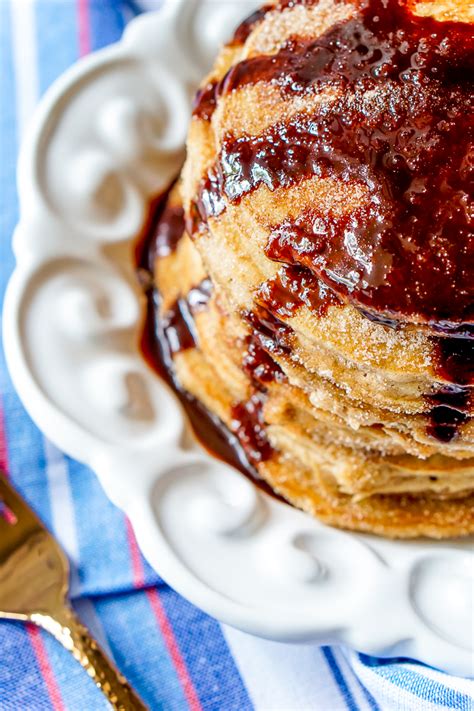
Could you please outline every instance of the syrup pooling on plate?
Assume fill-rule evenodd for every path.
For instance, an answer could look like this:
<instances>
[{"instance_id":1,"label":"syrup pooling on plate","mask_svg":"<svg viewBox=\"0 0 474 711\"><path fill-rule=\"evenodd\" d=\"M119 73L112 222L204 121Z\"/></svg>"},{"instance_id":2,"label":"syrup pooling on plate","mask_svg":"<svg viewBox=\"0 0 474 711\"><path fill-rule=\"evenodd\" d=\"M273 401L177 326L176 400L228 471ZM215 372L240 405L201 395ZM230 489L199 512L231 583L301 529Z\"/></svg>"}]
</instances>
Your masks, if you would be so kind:
<instances>
[{"instance_id":1,"label":"syrup pooling on plate","mask_svg":"<svg viewBox=\"0 0 474 711\"><path fill-rule=\"evenodd\" d=\"M185 411L194 432L199 440L208 452L242 472L247 476L251 476L268 493L272 493L269 487L265 487L264 482L260 483L236 437L225 427L221 421L206 408L198 400L183 389L178 382L174 371L172 353L164 332L161 320L159 316L159 306L160 298L157 290L151 289L146 294L147 300L146 314L140 344L141 350L146 360L150 366L165 383L174 391Z\"/></svg>"},{"instance_id":2,"label":"syrup pooling on plate","mask_svg":"<svg viewBox=\"0 0 474 711\"><path fill-rule=\"evenodd\" d=\"M172 206L166 205L162 218L159 222L153 238L153 254L156 258L168 256L174 252L182 234L182 228L184 216L184 211L182 206Z\"/></svg>"},{"instance_id":3,"label":"syrup pooling on plate","mask_svg":"<svg viewBox=\"0 0 474 711\"><path fill-rule=\"evenodd\" d=\"M184 214L180 206L172 206L169 201L171 189L151 202L147 223L134 251L138 276L146 297L146 312L140 343L141 351L151 367L177 395L196 435L208 452L234 467L250 478L269 495L282 500L257 474L254 465L270 457L273 451L263 428L263 409L266 385L274 380L282 381L284 377L280 368L260 346L250 338L245 347L242 366L248 374L252 373L253 391L248 400L234 405L232 412L232 432L198 400L180 386L175 373L173 358L176 354L198 346L198 337L193 315L205 309L212 294L212 282L207 277L191 289L160 316L161 297L155 285L155 260L171 255L176 249L185 231Z\"/></svg>"},{"instance_id":4,"label":"syrup pooling on plate","mask_svg":"<svg viewBox=\"0 0 474 711\"><path fill-rule=\"evenodd\" d=\"M269 82L289 98L320 91L328 85L338 98L321 103L322 108L270 127L259 135L225 136L216 164L203 181L196 200L201 220L221 214L227 202L236 202L263 184L272 191L315 176L359 184L367 188L367 202L341 218L315 209L301 217L292 236L291 225L284 225L290 235L275 257L290 264L305 265L343 297L369 311L420 322L450 333L461 331L474 320L474 240L470 223L469 183L472 160L472 110L473 34L470 25L416 16L396 0L369 0L353 18L338 24L315 40L291 39L276 55L253 57L233 66L216 90L219 97L250 83ZM314 249L302 251L299 230ZM312 228L317 220L317 234Z\"/></svg>"},{"instance_id":5,"label":"syrup pooling on plate","mask_svg":"<svg viewBox=\"0 0 474 711\"><path fill-rule=\"evenodd\" d=\"M147 218L141 237L137 242L135 253L135 262L139 270L153 274L155 258L168 256L175 251L183 232L184 211L181 204L172 204L167 200L174 185L174 182L165 193L159 195L150 202Z\"/></svg>"}]
</instances>

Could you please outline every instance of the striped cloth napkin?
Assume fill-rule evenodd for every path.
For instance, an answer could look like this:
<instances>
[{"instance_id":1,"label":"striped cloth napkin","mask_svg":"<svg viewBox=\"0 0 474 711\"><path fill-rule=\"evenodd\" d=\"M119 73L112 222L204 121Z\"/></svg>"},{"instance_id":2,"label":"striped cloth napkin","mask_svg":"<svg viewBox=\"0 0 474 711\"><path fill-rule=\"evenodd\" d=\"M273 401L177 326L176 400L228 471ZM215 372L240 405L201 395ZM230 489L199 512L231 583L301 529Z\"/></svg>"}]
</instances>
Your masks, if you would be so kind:
<instances>
[{"instance_id":1,"label":"striped cloth napkin","mask_svg":"<svg viewBox=\"0 0 474 711\"><path fill-rule=\"evenodd\" d=\"M73 564L72 592L77 611L153 710L278 711L400 710L405 709L474 709L474 686L472 681L457 679L405 659L379 660L336 647L290 646L256 639L220 624L193 607L159 579L142 558L127 519L105 497L92 471L66 457L42 436L26 414L11 385L0 348L0 462L24 496L61 541ZM0 291L1 295L15 263L9 242L18 216L15 170L19 142L38 99L55 78L82 55L118 40L128 20L143 9L136 0L0 0ZM51 638L32 627L0 621L0 711L41 711L46 710L93 711L109 707L80 666Z\"/></svg>"}]
</instances>

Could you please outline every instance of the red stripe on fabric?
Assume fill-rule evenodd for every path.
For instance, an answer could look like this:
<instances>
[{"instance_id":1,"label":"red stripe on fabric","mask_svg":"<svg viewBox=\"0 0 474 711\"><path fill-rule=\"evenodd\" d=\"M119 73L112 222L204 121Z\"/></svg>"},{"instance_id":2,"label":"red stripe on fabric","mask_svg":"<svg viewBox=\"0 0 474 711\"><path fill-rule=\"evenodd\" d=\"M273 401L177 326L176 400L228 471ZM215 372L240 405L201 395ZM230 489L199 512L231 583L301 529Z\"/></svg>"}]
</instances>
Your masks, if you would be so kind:
<instances>
[{"instance_id":1,"label":"red stripe on fabric","mask_svg":"<svg viewBox=\"0 0 474 711\"><path fill-rule=\"evenodd\" d=\"M91 50L90 18L89 17L89 4L88 0L77 0L78 31L79 54L81 57L88 54Z\"/></svg>"},{"instance_id":2,"label":"red stripe on fabric","mask_svg":"<svg viewBox=\"0 0 474 711\"><path fill-rule=\"evenodd\" d=\"M188 672L183 658L178 647L173 631L159 596L157 589L153 588L146 591L147 596L158 623L169 653L183 688L184 693L191 711L203 711L193 684Z\"/></svg>"},{"instance_id":3,"label":"red stripe on fabric","mask_svg":"<svg viewBox=\"0 0 474 711\"><path fill-rule=\"evenodd\" d=\"M67 711L63 702L58 684L57 684L53 670L49 662L48 656L46 652L39 628L31 624L27 624L27 629L28 635L38 663L39 668L41 672L54 711Z\"/></svg>"},{"instance_id":4,"label":"red stripe on fabric","mask_svg":"<svg viewBox=\"0 0 474 711\"><path fill-rule=\"evenodd\" d=\"M156 619L171 659L175 668L191 711L203 711L192 681L189 675L183 658L181 654L173 631L156 588L150 588L145 591ZM142 588L145 584L145 578L142 558L131 523L127 517L126 525L133 575L133 580L135 588Z\"/></svg>"},{"instance_id":5,"label":"red stripe on fabric","mask_svg":"<svg viewBox=\"0 0 474 711\"><path fill-rule=\"evenodd\" d=\"M143 563L141 555L132 526L128 518L126 518L126 530L130 553L133 576L133 583L135 588L142 588L145 584L145 579Z\"/></svg>"}]
</instances>

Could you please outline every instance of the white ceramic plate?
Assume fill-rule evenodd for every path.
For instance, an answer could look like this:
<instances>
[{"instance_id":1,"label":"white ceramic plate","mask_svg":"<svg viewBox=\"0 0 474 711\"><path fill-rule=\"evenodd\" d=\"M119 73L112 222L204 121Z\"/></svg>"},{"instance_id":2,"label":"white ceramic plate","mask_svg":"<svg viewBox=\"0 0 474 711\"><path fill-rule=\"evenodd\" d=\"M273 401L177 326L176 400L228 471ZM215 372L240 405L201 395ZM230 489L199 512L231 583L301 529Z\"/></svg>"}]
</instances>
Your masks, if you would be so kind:
<instances>
[{"instance_id":1,"label":"white ceramic plate","mask_svg":"<svg viewBox=\"0 0 474 711\"><path fill-rule=\"evenodd\" d=\"M144 219L148 197L164 188L181 165L192 91L211 63L219 44L254 6L254 2L171 1L161 13L142 16L130 25L121 42L79 62L49 89L38 110L22 151L19 169L21 219L13 238L17 264L5 298L4 341L9 367L17 390L37 425L64 451L94 468L108 496L130 516L140 546L150 563L169 584L212 616L251 633L283 641L341 641L369 654L410 656L454 673L472 675L472 622L473 560L470 542L429 543L395 542L331 529L258 491L246 478L205 454L197 444L183 446L184 420L175 397L146 366L136 346L141 320L138 289L131 260L132 245Z\"/></svg>"}]
</instances>

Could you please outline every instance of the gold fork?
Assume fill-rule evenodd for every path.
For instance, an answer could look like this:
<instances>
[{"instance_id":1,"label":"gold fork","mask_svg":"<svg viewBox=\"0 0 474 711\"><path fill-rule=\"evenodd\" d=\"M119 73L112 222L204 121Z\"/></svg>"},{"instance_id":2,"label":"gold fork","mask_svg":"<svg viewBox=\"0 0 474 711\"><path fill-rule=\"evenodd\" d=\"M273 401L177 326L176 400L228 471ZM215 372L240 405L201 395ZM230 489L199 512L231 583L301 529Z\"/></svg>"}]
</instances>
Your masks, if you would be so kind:
<instances>
[{"instance_id":1,"label":"gold fork","mask_svg":"<svg viewBox=\"0 0 474 711\"><path fill-rule=\"evenodd\" d=\"M10 484L4 475L0 472L0 618L31 622L48 631L78 660L110 702L113 708L122 711L146 711L146 707L124 677L78 619L67 601L69 582L69 563L60 546L25 502Z\"/></svg>"}]
</instances>

